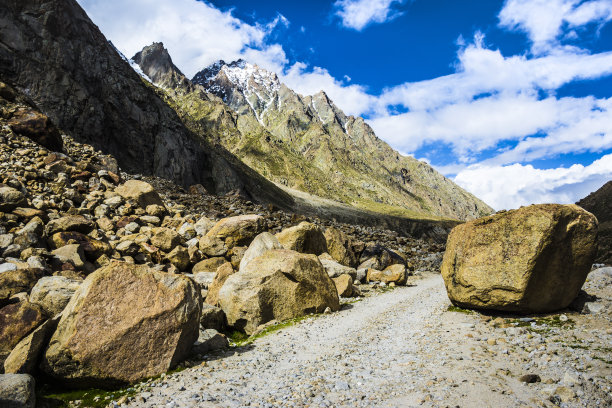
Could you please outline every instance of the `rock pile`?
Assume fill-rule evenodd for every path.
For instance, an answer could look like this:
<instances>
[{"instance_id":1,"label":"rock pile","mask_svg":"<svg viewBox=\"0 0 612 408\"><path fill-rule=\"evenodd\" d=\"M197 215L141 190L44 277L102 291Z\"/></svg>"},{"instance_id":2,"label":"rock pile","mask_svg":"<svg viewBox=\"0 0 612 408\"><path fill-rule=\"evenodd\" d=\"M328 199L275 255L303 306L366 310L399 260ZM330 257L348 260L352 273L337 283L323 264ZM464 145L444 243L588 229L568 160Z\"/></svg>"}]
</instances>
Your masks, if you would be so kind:
<instances>
[{"instance_id":1,"label":"rock pile","mask_svg":"<svg viewBox=\"0 0 612 408\"><path fill-rule=\"evenodd\" d=\"M401 236L392 232L308 218L252 203L235 193L220 197L207 195L196 185L188 192L164 180L122 173L114 159L61 134L63 152L52 151L33 141L42 140L8 125L6 119L19 109L37 112L21 102L4 100L0 95L0 318L0 365L6 373L44 374L72 386L110 386L132 382L167 371L191 354L201 354L228 342L217 332L228 327L254 333L261 325L307 314L339 310L339 297L358 296L360 283L403 284L411 270L433 266L442 246ZM38 127L55 135L52 124ZM403 272L387 274L389 268Z\"/></svg>"}]
</instances>

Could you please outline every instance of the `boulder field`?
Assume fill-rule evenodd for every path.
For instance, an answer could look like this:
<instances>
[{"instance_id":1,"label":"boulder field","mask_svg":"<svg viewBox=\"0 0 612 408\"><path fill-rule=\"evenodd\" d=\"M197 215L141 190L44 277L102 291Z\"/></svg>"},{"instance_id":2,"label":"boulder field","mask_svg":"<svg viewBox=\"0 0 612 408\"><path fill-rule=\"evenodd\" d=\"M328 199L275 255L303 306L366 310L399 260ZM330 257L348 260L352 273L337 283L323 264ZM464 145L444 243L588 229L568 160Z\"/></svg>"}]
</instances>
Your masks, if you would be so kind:
<instances>
[{"instance_id":1,"label":"boulder field","mask_svg":"<svg viewBox=\"0 0 612 408\"><path fill-rule=\"evenodd\" d=\"M5 398L20 398L27 406L29 391L35 379L44 378L69 387L110 387L134 383L163 373L198 356L228 345L222 331L242 330L251 334L264 325L307 314L339 310L341 297L359 296L361 283L364 291L377 285L355 269L392 264L429 268L441 255L439 245L372 228L337 223L285 212L253 203L234 192L225 196L208 195L195 186L187 191L164 180L122 173L113 159L62 134L63 152L53 152L5 126L0 131L0 342L0 371L25 377L0 377L7 385L20 380L25 391L17 396L8 393ZM10 103L0 100L11 110L20 103Z\"/></svg>"}]
</instances>

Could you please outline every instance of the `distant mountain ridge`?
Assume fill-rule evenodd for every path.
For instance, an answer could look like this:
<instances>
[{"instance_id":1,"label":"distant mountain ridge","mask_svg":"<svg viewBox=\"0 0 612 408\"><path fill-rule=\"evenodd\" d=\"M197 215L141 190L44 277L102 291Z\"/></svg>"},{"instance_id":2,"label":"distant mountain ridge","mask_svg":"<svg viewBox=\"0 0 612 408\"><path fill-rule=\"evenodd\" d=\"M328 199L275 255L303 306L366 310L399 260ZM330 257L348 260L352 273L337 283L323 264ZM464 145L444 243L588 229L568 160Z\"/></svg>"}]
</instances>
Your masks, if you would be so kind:
<instances>
[{"instance_id":1,"label":"distant mountain ridge","mask_svg":"<svg viewBox=\"0 0 612 408\"><path fill-rule=\"evenodd\" d=\"M242 60L227 63L219 61L203 69L186 83L183 75L177 67L167 62L172 60L161 43L154 43L135 55L133 59L153 82L167 92L176 109L192 126L209 135L211 139L225 147L258 172L277 184L368 210L406 216L452 218L462 220L475 218L493 212L489 206L437 172L430 166L411 157L402 156L379 138L362 118L345 115L323 91L311 96L299 95L281 82L276 74Z\"/></svg>"}]
</instances>

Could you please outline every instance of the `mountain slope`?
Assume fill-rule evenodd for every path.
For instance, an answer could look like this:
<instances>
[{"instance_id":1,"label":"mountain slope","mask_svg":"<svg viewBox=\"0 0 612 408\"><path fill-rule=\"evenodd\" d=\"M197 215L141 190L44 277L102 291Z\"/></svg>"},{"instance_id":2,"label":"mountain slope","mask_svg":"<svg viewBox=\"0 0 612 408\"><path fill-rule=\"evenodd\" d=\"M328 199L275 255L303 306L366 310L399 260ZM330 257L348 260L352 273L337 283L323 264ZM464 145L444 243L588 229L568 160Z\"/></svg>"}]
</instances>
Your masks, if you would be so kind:
<instances>
[{"instance_id":1,"label":"mountain slope","mask_svg":"<svg viewBox=\"0 0 612 408\"><path fill-rule=\"evenodd\" d=\"M164 63L169 57L159 42L143 49L134 59L155 84L166 90L178 111L189 117L195 127L199 127L250 166L270 180L287 187L361 208L389 214L414 217L441 217L466 220L492 212L491 208L447 179L425 163L401 155L376 136L371 128L359 117L347 116L322 92L312 96L300 96L278 80L277 75L241 60L230 63L220 61L202 70L187 84L175 78L185 78L173 64ZM160 73L160 66L166 66L166 72ZM221 102L231 109L226 109Z\"/></svg>"},{"instance_id":2,"label":"mountain slope","mask_svg":"<svg viewBox=\"0 0 612 408\"><path fill-rule=\"evenodd\" d=\"M161 99L155 88L144 82L90 20L87 15L74 0L4 0L0 9L0 78L24 92L38 108L78 141L84 142L115 156L125 171L161 176L187 186L201 182L210 192L223 193L236 189L259 201L272 202L284 208L293 206L293 199L221 147L211 145L209 141L188 129L174 110Z\"/></svg>"},{"instance_id":3,"label":"mountain slope","mask_svg":"<svg viewBox=\"0 0 612 408\"><path fill-rule=\"evenodd\" d=\"M581 200L577 202L577 204L595 215L599 222L598 249L597 262L604 263L612 265L612 181L609 181L599 189Z\"/></svg>"}]
</instances>

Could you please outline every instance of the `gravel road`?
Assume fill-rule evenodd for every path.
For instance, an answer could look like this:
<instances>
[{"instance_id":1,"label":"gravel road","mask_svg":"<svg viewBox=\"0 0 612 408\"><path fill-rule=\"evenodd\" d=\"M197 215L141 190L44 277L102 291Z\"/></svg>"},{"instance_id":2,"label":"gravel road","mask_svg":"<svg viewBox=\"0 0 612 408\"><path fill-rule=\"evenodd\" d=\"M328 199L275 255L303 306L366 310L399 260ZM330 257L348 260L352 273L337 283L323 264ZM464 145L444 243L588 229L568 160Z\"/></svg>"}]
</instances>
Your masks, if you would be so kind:
<instances>
[{"instance_id":1,"label":"gravel road","mask_svg":"<svg viewBox=\"0 0 612 408\"><path fill-rule=\"evenodd\" d=\"M586 348L565 348L565 340L576 342L585 329L565 327L539 331L539 322L531 324L530 330L520 327L494 327L504 319L476 314L451 312L441 276L437 274L426 274L411 281L412 286L404 287L345 306L340 312L308 319L257 340L251 345L209 356L199 365L149 383L139 395L130 398L125 405L136 407L280 407L391 407L432 406L438 407L611 406L612 367L609 362L612 337L609 314L603 314L588 331L590 342ZM525 374L539 375L537 382L528 384L518 379ZM604 350L604 358L592 358L598 350Z\"/></svg>"}]
</instances>

